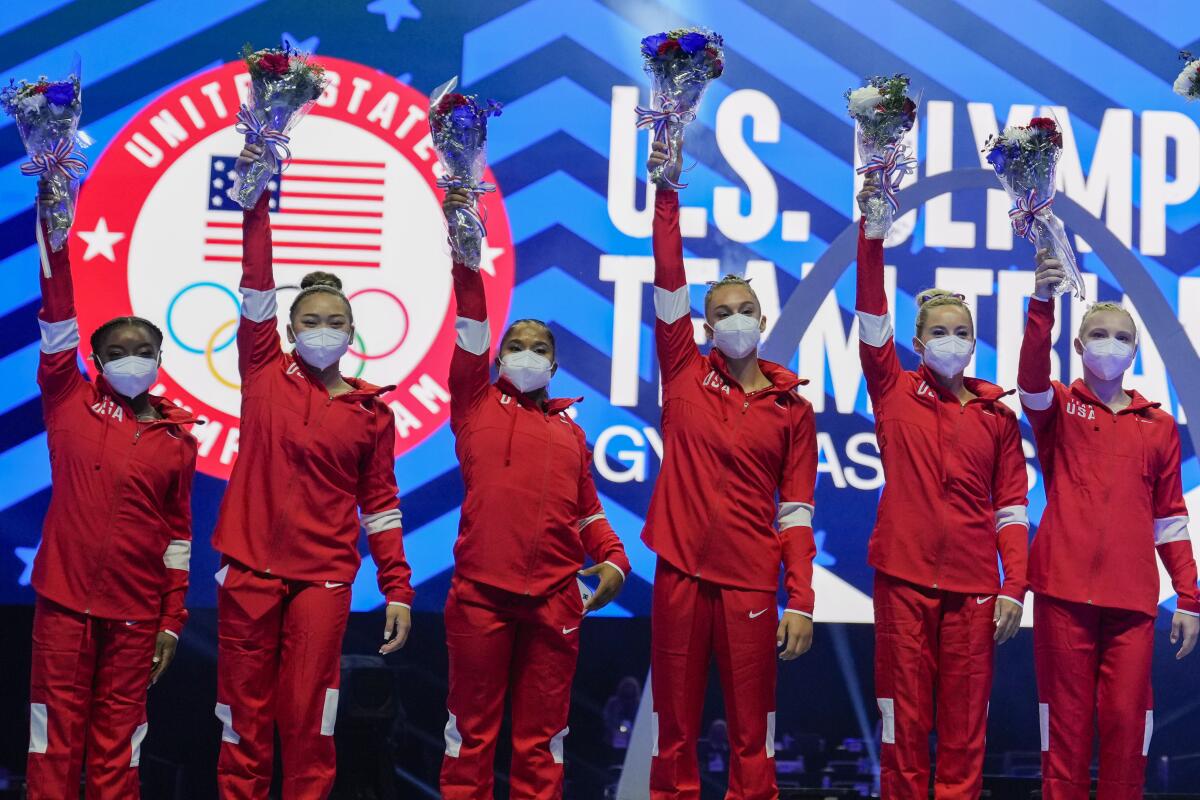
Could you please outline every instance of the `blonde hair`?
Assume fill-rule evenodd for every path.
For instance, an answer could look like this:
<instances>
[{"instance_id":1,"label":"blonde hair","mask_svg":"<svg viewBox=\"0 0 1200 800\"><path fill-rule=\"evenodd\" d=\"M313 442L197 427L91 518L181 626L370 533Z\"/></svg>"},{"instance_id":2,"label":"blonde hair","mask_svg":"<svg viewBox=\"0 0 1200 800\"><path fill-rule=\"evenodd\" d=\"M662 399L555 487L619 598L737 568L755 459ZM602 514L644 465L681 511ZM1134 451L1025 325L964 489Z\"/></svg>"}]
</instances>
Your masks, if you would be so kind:
<instances>
[{"instance_id":1,"label":"blonde hair","mask_svg":"<svg viewBox=\"0 0 1200 800\"><path fill-rule=\"evenodd\" d=\"M725 274L720 280L708 282L708 289L705 295L704 302L705 311L707 312L712 295L719 289L730 286L744 286L754 297L756 302L758 302L757 294L750 285L750 280L735 274Z\"/></svg>"},{"instance_id":2,"label":"blonde hair","mask_svg":"<svg viewBox=\"0 0 1200 800\"><path fill-rule=\"evenodd\" d=\"M930 288L917 293L916 300L918 310L916 321L916 335L919 336L926 322L929 311L933 308L944 306L956 306L962 308L967 314L973 328L974 324L973 317L963 295L938 288Z\"/></svg>"},{"instance_id":3,"label":"blonde hair","mask_svg":"<svg viewBox=\"0 0 1200 800\"><path fill-rule=\"evenodd\" d=\"M1078 334L1082 334L1084 327L1089 319L1097 313L1108 311L1113 311L1125 314L1129 319L1134 331L1135 339L1137 336L1137 326L1135 321L1131 312L1119 303L1108 301L1094 303L1088 306L1084 312L1080 321L1078 329Z\"/></svg>"}]
</instances>

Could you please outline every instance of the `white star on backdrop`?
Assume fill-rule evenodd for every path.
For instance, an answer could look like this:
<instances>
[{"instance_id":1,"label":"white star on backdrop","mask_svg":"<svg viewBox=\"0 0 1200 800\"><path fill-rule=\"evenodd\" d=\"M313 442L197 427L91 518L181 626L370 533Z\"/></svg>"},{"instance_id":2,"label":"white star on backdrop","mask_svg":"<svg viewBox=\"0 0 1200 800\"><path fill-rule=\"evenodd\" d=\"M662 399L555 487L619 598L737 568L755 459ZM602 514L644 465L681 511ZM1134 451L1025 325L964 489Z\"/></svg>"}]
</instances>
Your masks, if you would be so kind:
<instances>
[{"instance_id":1,"label":"white star on backdrop","mask_svg":"<svg viewBox=\"0 0 1200 800\"><path fill-rule=\"evenodd\" d=\"M495 260L501 256L505 252L504 248L489 246L486 237L485 237L482 243L481 252L480 268L489 275L493 276L496 274L495 269Z\"/></svg>"},{"instance_id":2,"label":"white star on backdrop","mask_svg":"<svg viewBox=\"0 0 1200 800\"><path fill-rule=\"evenodd\" d=\"M78 236L88 245L83 256L83 261L87 262L98 256L102 256L109 261L115 263L116 259L113 246L127 237L125 233L109 231L105 217L100 217L97 221L95 229L91 231L80 231Z\"/></svg>"}]
</instances>

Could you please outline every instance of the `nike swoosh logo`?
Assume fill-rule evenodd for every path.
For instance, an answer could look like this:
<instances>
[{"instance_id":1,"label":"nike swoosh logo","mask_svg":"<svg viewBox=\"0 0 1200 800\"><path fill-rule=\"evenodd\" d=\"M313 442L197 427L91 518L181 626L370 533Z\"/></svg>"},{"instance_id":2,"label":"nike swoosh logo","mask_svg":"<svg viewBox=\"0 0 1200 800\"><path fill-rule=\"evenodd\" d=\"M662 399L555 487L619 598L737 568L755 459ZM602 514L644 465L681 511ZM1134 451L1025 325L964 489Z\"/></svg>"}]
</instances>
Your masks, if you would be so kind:
<instances>
[{"instance_id":1,"label":"nike swoosh logo","mask_svg":"<svg viewBox=\"0 0 1200 800\"><path fill-rule=\"evenodd\" d=\"M562 634L567 635L577 630L578 630L578 626L570 628L565 628L567 627L562 628Z\"/></svg>"},{"instance_id":2,"label":"nike swoosh logo","mask_svg":"<svg viewBox=\"0 0 1200 800\"><path fill-rule=\"evenodd\" d=\"M761 611L755 612L749 612L749 618L754 619L760 616L765 613L769 609L762 609Z\"/></svg>"},{"instance_id":3,"label":"nike swoosh logo","mask_svg":"<svg viewBox=\"0 0 1200 800\"><path fill-rule=\"evenodd\" d=\"M331 589L338 588L346 584L340 583L335 583L326 581L324 585L326 589Z\"/></svg>"},{"instance_id":4,"label":"nike swoosh logo","mask_svg":"<svg viewBox=\"0 0 1200 800\"><path fill-rule=\"evenodd\" d=\"M981 605L993 599L991 596L986 596L984 597L976 597L976 603Z\"/></svg>"}]
</instances>

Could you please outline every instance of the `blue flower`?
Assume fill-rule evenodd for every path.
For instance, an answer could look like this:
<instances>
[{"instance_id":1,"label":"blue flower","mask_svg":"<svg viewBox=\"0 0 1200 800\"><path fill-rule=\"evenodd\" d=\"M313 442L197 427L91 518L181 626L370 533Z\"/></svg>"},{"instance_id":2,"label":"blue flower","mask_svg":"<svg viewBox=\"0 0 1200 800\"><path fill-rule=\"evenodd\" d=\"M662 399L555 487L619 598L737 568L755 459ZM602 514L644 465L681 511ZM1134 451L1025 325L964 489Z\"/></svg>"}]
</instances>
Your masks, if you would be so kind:
<instances>
[{"instance_id":1,"label":"blue flower","mask_svg":"<svg viewBox=\"0 0 1200 800\"><path fill-rule=\"evenodd\" d=\"M47 101L52 104L58 106L66 106L72 103L75 98L75 89L72 83L68 81L64 81L50 84L45 93Z\"/></svg>"},{"instance_id":2,"label":"blue flower","mask_svg":"<svg viewBox=\"0 0 1200 800\"><path fill-rule=\"evenodd\" d=\"M462 105L457 107L451 112L450 117L451 124L455 127L462 129L476 127L477 119L475 110L469 105Z\"/></svg>"},{"instance_id":3,"label":"blue flower","mask_svg":"<svg viewBox=\"0 0 1200 800\"><path fill-rule=\"evenodd\" d=\"M503 104L499 101L492 99L488 99L484 111L484 115L500 116L502 113Z\"/></svg>"},{"instance_id":4,"label":"blue flower","mask_svg":"<svg viewBox=\"0 0 1200 800\"><path fill-rule=\"evenodd\" d=\"M987 156L987 160L993 167L997 174L1003 174L1006 166L1007 160L1003 146L996 146L991 150Z\"/></svg>"},{"instance_id":5,"label":"blue flower","mask_svg":"<svg viewBox=\"0 0 1200 800\"><path fill-rule=\"evenodd\" d=\"M641 43L641 47L643 55L648 58L653 58L657 57L659 47L669 38L665 32L646 36Z\"/></svg>"},{"instance_id":6,"label":"blue flower","mask_svg":"<svg viewBox=\"0 0 1200 800\"><path fill-rule=\"evenodd\" d=\"M690 55L703 50L707 47L708 39L704 34L697 32L689 32L679 38L680 47L686 53Z\"/></svg>"}]
</instances>

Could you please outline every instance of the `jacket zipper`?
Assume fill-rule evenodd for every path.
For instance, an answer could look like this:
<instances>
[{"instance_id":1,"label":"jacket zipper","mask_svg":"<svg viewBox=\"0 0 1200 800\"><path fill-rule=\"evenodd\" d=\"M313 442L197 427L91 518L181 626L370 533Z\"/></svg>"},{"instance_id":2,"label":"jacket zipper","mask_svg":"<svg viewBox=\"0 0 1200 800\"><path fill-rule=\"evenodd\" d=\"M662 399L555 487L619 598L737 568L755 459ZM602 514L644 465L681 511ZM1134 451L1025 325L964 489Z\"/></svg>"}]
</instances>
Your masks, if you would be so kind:
<instances>
[{"instance_id":1,"label":"jacket zipper","mask_svg":"<svg viewBox=\"0 0 1200 800\"><path fill-rule=\"evenodd\" d=\"M704 563L714 532L714 526L719 521L713 518L707 530L705 538L697 559L696 571L692 576L699 578L702 571L700 565ZM736 441L736 434L740 430L740 426L745 418L750 404L749 396L743 393L743 399L741 414L736 417L733 425L728 427L729 434L726 440L729 445ZM727 480L728 470L722 469L718 482L714 488L714 496L720 496L724 489ZM771 391L763 391L763 395L771 394ZM722 398L719 402L726 402Z\"/></svg>"},{"instance_id":2,"label":"jacket zipper","mask_svg":"<svg viewBox=\"0 0 1200 800\"><path fill-rule=\"evenodd\" d=\"M546 526L543 519L545 494L553 445L553 435L549 423L549 415L542 409L543 423L546 427L545 453L543 463L542 478L537 511L537 529L527 557L527 562L525 574L525 595L530 596L530 578L535 561ZM513 414L519 414L522 410L518 400L515 404Z\"/></svg>"}]
</instances>

